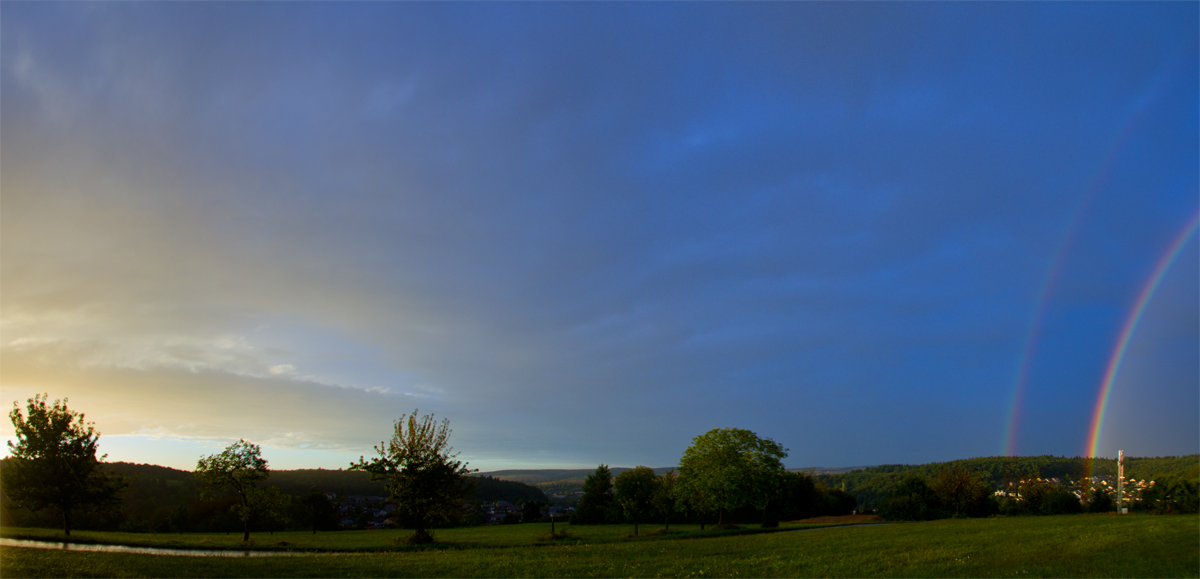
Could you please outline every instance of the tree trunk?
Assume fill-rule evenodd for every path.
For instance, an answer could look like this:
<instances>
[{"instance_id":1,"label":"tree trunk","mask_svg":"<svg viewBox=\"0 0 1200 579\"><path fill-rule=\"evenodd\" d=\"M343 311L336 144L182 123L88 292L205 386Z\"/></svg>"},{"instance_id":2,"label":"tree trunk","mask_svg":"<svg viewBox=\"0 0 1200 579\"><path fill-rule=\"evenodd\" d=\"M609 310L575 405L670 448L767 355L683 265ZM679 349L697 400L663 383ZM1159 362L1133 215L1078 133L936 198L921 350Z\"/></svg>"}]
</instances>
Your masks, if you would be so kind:
<instances>
[{"instance_id":1,"label":"tree trunk","mask_svg":"<svg viewBox=\"0 0 1200 579\"><path fill-rule=\"evenodd\" d=\"M70 536L71 528L70 511L71 511L70 507L62 507L63 514L64 532L66 536Z\"/></svg>"},{"instance_id":2,"label":"tree trunk","mask_svg":"<svg viewBox=\"0 0 1200 579\"><path fill-rule=\"evenodd\" d=\"M635 519L634 523L635 529L634 535L636 536L639 534L638 531L638 523Z\"/></svg>"},{"instance_id":3,"label":"tree trunk","mask_svg":"<svg viewBox=\"0 0 1200 579\"><path fill-rule=\"evenodd\" d=\"M724 525L725 508L723 507L719 507L718 516L717 527L720 527Z\"/></svg>"},{"instance_id":4,"label":"tree trunk","mask_svg":"<svg viewBox=\"0 0 1200 579\"><path fill-rule=\"evenodd\" d=\"M249 541L250 534L249 527L249 521L247 520L244 524L244 529L243 542Z\"/></svg>"}]
</instances>

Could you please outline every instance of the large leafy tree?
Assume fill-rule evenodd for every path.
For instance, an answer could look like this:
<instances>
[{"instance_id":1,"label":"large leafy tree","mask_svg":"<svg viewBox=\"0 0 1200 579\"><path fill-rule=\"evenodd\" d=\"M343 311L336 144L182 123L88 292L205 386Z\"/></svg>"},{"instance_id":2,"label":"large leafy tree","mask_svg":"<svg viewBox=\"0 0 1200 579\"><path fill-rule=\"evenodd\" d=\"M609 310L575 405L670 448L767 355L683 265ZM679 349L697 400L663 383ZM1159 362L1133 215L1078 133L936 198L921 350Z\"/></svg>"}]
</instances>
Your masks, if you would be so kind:
<instances>
[{"instance_id":1,"label":"large leafy tree","mask_svg":"<svg viewBox=\"0 0 1200 579\"><path fill-rule=\"evenodd\" d=\"M258 484L269 476L268 462L262 458L260 447L242 439L228 447L221 453L204 457L199 460L193 475L201 485L201 496L206 499L214 498L231 489L239 500L230 508L244 525L243 541L249 541L251 520L257 519L270 519L276 517L285 506L285 498L277 487L262 487Z\"/></svg>"},{"instance_id":2,"label":"large leafy tree","mask_svg":"<svg viewBox=\"0 0 1200 579\"><path fill-rule=\"evenodd\" d=\"M439 424L435 423L433 415L419 416L416 409L407 418L396 421L392 440L374 447L379 455L368 461L361 457L359 461L351 464L351 469L369 472L374 480L383 480L392 497L396 500L401 518L414 528L415 532L409 539L410 543L432 543L433 537L429 531L436 522L460 517L464 498L471 491L472 482L465 464L457 459L448 443L451 432L448 419Z\"/></svg>"},{"instance_id":3,"label":"large leafy tree","mask_svg":"<svg viewBox=\"0 0 1200 579\"><path fill-rule=\"evenodd\" d=\"M66 398L48 404L48 393L27 400L26 414L22 413L16 402L10 414L18 442L8 442L10 458L0 473L0 479L9 498L19 505L32 510L55 507L61 512L64 532L69 537L73 512L87 508L109 509L118 506L119 496L128 484L124 479L99 468L106 455L96 456L99 436L92 423L85 423L83 414L68 410Z\"/></svg>"},{"instance_id":4,"label":"large leafy tree","mask_svg":"<svg viewBox=\"0 0 1200 579\"><path fill-rule=\"evenodd\" d=\"M764 507L767 499L774 494L781 475L786 472L781 460L787 456L787 450L770 438L762 438L749 430L733 428L712 429L696 437L681 458L679 468L681 485L685 495L694 494L706 497L705 502L718 510L718 526L725 524L725 513L746 505Z\"/></svg>"},{"instance_id":5,"label":"large leafy tree","mask_svg":"<svg viewBox=\"0 0 1200 579\"><path fill-rule=\"evenodd\" d=\"M638 535L638 526L640 522L649 516L653 509L653 500L658 481L652 469L644 466L638 466L631 470L623 472L617 475L614 482L615 498L622 509L627 519L634 524L634 535Z\"/></svg>"},{"instance_id":6,"label":"large leafy tree","mask_svg":"<svg viewBox=\"0 0 1200 579\"><path fill-rule=\"evenodd\" d=\"M604 524L606 516L614 503L613 478L611 472L607 465L600 464L594 472L586 477L581 497L577 505L576 512L571 522L577 524Z\"/></svg>"}]
</instances>

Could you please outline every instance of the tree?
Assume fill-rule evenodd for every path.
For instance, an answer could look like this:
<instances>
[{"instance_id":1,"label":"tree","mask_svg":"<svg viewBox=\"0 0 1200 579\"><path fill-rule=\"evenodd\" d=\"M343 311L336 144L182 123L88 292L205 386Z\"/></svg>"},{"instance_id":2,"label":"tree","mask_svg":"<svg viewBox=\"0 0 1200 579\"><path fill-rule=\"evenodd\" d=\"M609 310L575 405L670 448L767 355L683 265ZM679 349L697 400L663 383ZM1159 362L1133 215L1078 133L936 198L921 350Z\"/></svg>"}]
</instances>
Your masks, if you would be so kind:
<instances>
[{"instance_id":1,"label":"tree","mask_svg":"<svg viewBox=\"0 0 1200 579\"><path fill-rule=\"evenodd\" d=\"M181 534L188 530L191 524L191 515L187 505L181 503L171 510L169 515L168 522L169 526Z\"/></svg>"},{"instance_id":2,"label":"tree","mask_svg":"<svg viewBox=\"0 0 1200 579\"><path fill-rule=\"evenodd\" d=\"M977 478L975 474L962 468L955 467L948 469L942 469L930 484L930 488L944 507L954 510L954 518L965 516L980 517L990 515L991 493L987 486Z\"/></svg>"},{"instance_id":3,"label":"tree","mask_svg":"<svg viewBox=\"0 0 1200 579\"><path fill-rule=\"evenodd\" d=\"M207 500L216 498L226 489L234 491L237 501L229 508L243 524L243 541L248 541L251 521L256 518L274 518L284 502L282 494L277 487L261 487L257 484L268 477L268 462L261 457L261 447L242 439L226 448L222 453L200 458L193 475L201 485L201 497Z\"/></svg>"},{"instance_id":4,"label":"tree","mask_svg":"<svg viewBox=\"0 0 1200 579\"><path fill-rule=\"evenodd\" d=\"M602 524L614 501L612 473L606 465L602 464L597 467L594 473L587 476L583 486L583 493L577 505L576 512L572 520L573 524Z\"/></svg>"},{"instance_id":5,"label":"tree","mask_svg":"<svg viewBox=\"0 0 1200 579\"><path fill-rule=\"evenodd\" d=\"M663 518L664 524L664 531L668 531L670 521L676 510L678 500L676 486L678 480L678 476L673 469L668 471L658 478L654 494L652 498L653 509Z\"/></svg>"},{"instance_id":6,"label":"tree","mask_svg":"<svg viewBox=\"0 0 1200 579\"><path fill-rule=\"evenodd\" d=\"M1080 500L1067 487L1040 480L1036 477L1031 477L1020 484L1017 499L1009 503L1011 514L1046 515L1075 514L1082 512L1082 506Z\"/></svg>"},{"instance_id":7,"label":"tree","mask_svg":"<svg viewBox=\"0 0 1200 579\"><path fill-rule=\"evenodd\" d=\"M1200 509L1200 490L1196 482L1176 475L1168 475L1162 477L1142 493L1142 499L1157 512L1163 514L1186 513L1197 513Z\"/></svg>"},{"instance_id":8,"label":"tree","mask_svg":"<svg viewBox=\"0 0 1200 579\"><path fill-rule=\"evenodd\" d=\"M789 473L782 479L783 495L780 507L780 516L786 520L794 520L808 518L817 515L821 494L816 483L811 475L804 473Z\"/></svg>"},{"instance_id":9,"label":"tree","mask_svg":"<svg viewBox=\"0 0 1200 579\"><path fill-rule=\"evenodd\" d=\"M705 530L706 516L715 509L712 497L697 490L699 485L690 485L687 477L680 475L675 484L675 493L678 498L678 505L698 518L701 530Z\"/></svg>"},{"instance_id":10,"label":"tree","mask_svg":"<svg viewBox=\"0 0 1200 579\"><path fill-rule=\"evenodd\" d=\"M369 462L362 458L356 463L351 464L351 469L369 472L373 480L384 480L389 493L397 502L399 515L416 530L408 540L412 544L433 542L433 537L429 531L436 522L455 519L461 516L463 500L472 488L471 471L453 454L448 442L451 432L448 419L439 424L435 423L433 415L418 417L418 410L414 411L407 419L396 420L392 440L374 447L379 455Z\"/></svg>"},{"instance_id":11,"label":"tree","mask_svg":"<svg viewBox=\"0 0 1200 579\"><path fill-rule=\"evenodd\" d=\"M762 518L761 527L766 528L777 528L779 524L780 511L787 498L786 493L789 473L785 470L780 469L779 471L771 471L763 474L758 482L760 486L757 492L752 495L751 504L757 509L762 511Z\"/></svg>"},{"instance_id":12,"label":"tree","mask_svg":"<svg viewBox=\"0 0 1200 579\"><path fill-rule=\"evenodd\" d=\"M718 527L724 524L725 513L746 505L765 504L766 497L773 491L779 475L786 471L781 461L787 456L787 450L769 438L761 438L749 430L731 428L713 429L694 438L691 446L684 453L679 464L680 482L688 491L704 496L718 511Z\"/></svg>"},{"instance_id":13,"label":"tree","mask_svg":"<svg viewBox=\"0 0 1200 579\"><path fill-rule=\"evenodd\" d=\"M930 520L941 518L937 496L929 487L926 477L916 474L911 474L893 488L890 499L880 508L879 513L885 520L906 520L911 521Z\"/></svg>"},{"instance_id":14,"label":"tree","mask_svg":"<svg viewBox=\"0 0 1200 579\"><path fill-rule=\"evenodd\" d=\"M819 490L822 503L822 515L828 515L837 516L850 514L854 511L857 504L856 498L848 493L836 488L823 488Z\"/></svg>"},{"instance_id":15,"label":"tree","mask_svg":"<svg viewBox=\"0 0 1200 579\"><path fill-rule=\"evenodd\" d=\"M26 417L15 403L10 417L15 429L17 443L8 442L10 458L0 472L0 478L7 496L19 506L35 511L54 506L61 512L64 533L69 536L71 531L72 512L88 508L111 509L117 506L120 493L129 485L124 479L98 469L106 456L96 457L99 434L91 423L85 423L83 414L68 410L66 398L48 404L48 393L27 400Z\"/></svg>"},{"instance_id":16,"label":"tree","mask_svg":"<svg viewBox=\"0 0 1200 579\"><path fill-rule=\"evenodd\" d=\"M541 510L537 503L530 501L526 501L522 506L522 520L526 522L532 522L542 518Z\"/></svg>"},{"instance_id":17,"label":"tree","mask_svg":"<svg viewBox=\"0 0 1200 579\"><path fill-rule=\"evenodd\" d=\"M1090 495L1086 511L1092 513L1106 513L1115 510L1115 501L1111 493L1103 487L1098 486L1090 490Z\"/></svg>"},{"instance_id":18,"label":"tree","mask_svg":"<svg viewBox=\"0 0 1200 579\"><path fill-rule=\"evenodd\" d=\"M325 493L313 487L308 493L299 497L291 502L292 519L300 524L311 528L314 535L320 529L327 529L333 527L336 523L336 510L332 502Z\"/></svg>"},{"instance_id":19,"label":"tree","mask_svg":"<svg viewBox=\"0 0 1200 579\"><path fill-rule=\"evenodd\" d=\"M620 473L615 479L615 499L622 509L627 519L633 522L635 529L634 535L638 535L638 526L641 520L649 515L653 507L652 503L657 485L657 478L652 469L644 466L638 466L631 470Z\"/></svg>"}]
</instances>

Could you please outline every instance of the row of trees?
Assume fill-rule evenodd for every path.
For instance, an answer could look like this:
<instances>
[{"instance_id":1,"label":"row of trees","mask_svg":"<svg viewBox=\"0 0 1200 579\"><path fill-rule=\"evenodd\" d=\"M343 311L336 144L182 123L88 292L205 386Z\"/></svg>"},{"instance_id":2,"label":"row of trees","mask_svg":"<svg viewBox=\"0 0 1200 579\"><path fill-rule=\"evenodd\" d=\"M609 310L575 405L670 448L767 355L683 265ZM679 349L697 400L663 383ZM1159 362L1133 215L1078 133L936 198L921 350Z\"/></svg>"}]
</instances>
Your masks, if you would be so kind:
<instances>
[{"instance_id":1,"label":"row of trees","mask_svg":"<svg viewBox=\"0 0 1200 579\"><path fill-rule=\"evenodd\" d=\"M16 405L10 414L18 439L8 444L11 456L0 463L0 475L6 501L3 509L7 521L15 514L26 523L45 524L44 513L58 512L65 534L69 535L79 514L83 513L89 526L137 531L199 529L225 532L235 523L247 541L252 529L310 528L314 531L336 527L336 505L314 487L305 494L290 495L266 483L270 473L259 446L241 439L220 453L200 458L193 473L178 473L189 480L135 480L101 468L105 456L96 456L99 434L83 414L70 410L65 399L50 403L47 395L38 395L29 400L24 413ZM468 477L470 471L450 453L448 421L436 424L431 416L419 417L416 411L396 423L392 439L376 447L379 456L369 461L362 458L350 468L363 472L398 502L397 517L403 525L417 529L413 542L431 541L428 528L447 522L470 522L478 512L463 512L464 500L473 496L477 504L488 493L524 501L527 519L541 516L536 500L546 501L540 490L516 482ZM138 514L126 518L117 510L131 485L138 489ZM168 502L170 506L148 498L152 495Z\"/></svg>"},{"instance_id":2,"label":"row of trees","mask_svg":"<svg viewBox=\"0 0 1200 579\"><path fill-rule=\"evenodd\" d=\"M959 469L948 469L941 472L931 481L923 475L910 475L893 488L891 497L879 510L880 516L890 520L929 520L952 517L983 517L998 513L998 506L989 487L980 481L974 473Z\"/></svg>"},{"instance_id":3,"label":"row of trees","mask_svg":"<svg viewBox=\"0 0 1200 579\"><path fill-rule=\"evenodd\" d=\"M781 515L802 516L829 510L848 512L854 507L853 497L817 487L808 476L788 473L781 464L788 451L773 441L741 429L717 429L696 437L681 459L679 473L669 472L660 478L644 466L622 473L615 482L604 464L588 480L574 521L587 524L622 519L638 524L654 516L668 524L675 516L691 516L702 521L714 512L719 526L744 519L748 510L762 512L764 525L776 525ZM17 443L9 443L11 458L2 471L5 492L17 504L35 511L52 505L61 512L64 532L70 534L73 513L84 507L114 508L129 481L99 468L104 457L95 456L99 435L81 413L68 410L65 399L50 404L45 394L29 400L25 415L15 406L10 415L17 432ZM392 438L375 447L378 456L353 463L350 469L368 472L373 481L381 481L397 505L399 518L416 531L409 542L432 542L430 530L438 523L462 518L464 499L472 489L471 470L452 453L448 419L438 423L415 412L395 423ZM229 511L241 524L244 540L249 540L252 524L283 520L288 512L311 523L314 531L329 519L330 505L324 496L315 492L294 501L276 487L263 484L269 473L259 446L241 439L222 452L199 459L193 475L200 486L200 498L211 501L222 497L229 502ZM181 529L186 512L171 514Z\"/></svg>"},{"instance_id":4,"label":"row of trees","mask_svg":"<svg viewBox=\"0 0 1200 579\"><path fill-rule=\"evenodd\" d=\"M759 518L765 527L777 526L779 521L834 514L849 514L855 507L855 498L839 490L824 488L806 474L788 472L781 463L788 451L770 438L761 438L749 430L727 428L713 430L696 437L681 458L678 474L673 469L658 477L649 467L640 466L613 477L608 467L602 464L587 478L572 524L631 522L637 535L639 523L658 519L668 530L671 520L697 520L703 526L715 516L718 527Z\"/></svg>"},{"instance_id":5,"label":"row of trees","mask_svg":"<svg viewBox=\"0 0 1200 579\"><path fill-rule=\"evenodd\" d=\"M961 468L946 468L932 478L912 473L892 488L890 497L879 510L879 514L888 520L928 520L953 517L982 517L998 514L1013 515L1052 515L1113 512L1117 507L1111 492L1102 486L1055 484L1039 477L1031 476L1004 488L1008 491L1002 496L997 496L978 474ZM1200 494L1197 483L1178 476L1167 475L1142 492L1141 500L1135 504L1138 509L1164 514L1181 513L1195 513L1200 510Z\"/></svg>"},{"instance_id":6,"label":"row of trees","mask_svg":"<svg viewBox=\"0 0 1200 579\"><path fill-rule=\"evenodd\" d=\"M40 394L28 400L24 414L15 404L9 416L16 430L16 442L8 442L10 456L0 471L0 480L6 495L17 507L31 511L54 510L60 513L64 534L71 535L73 516L83 511L114 512L131 481L100 468L106 455L97 456L99 434L81 413L69 410L66 399L49 402L48 395ZM418 529L418 541L431 538L424 531L438 518L456 509L461 516L462 498L471 488L467 469L450 454L448 421L436 426L429 415L418 421L416 410L406 421L397 421L392 441L376 448L381 457L369 461L361 460L351 468L368 472L374 480L386 480L386 488L400 503L400 513ZM314 529L328 524L334 512L325 494L314 491L294 500L275 487L261 484L268 476L268 465L259 446L241 439L218 454L201 457L193 474L200 487L200 499L228 501L230 511L242 525L243 540L249 540L252 523L280 522L290 515L293 521L303 521ZM188 517L186 508L170 514L172 525L181 528Z\"/></svg>"},{"instance_id":7,"label":"row of trees","mask_svg":"<svg viewBox=\"0 0 1200 579\"><path fill-rule=\"evenodd\" d=\"M573 523L633 522L636 535L640 523L657 518L668 527L673 519L688 518L704 523L714 514L718 527L760 516L764 527L777 526L780 520L829 514L849 514L857 504L853 496L817 483L810 475L787 472L782 463L788 449L745 429L723 428L697 436L681 458L678 473L669 471L660 477L643 465L614 477L604 464L587 478ZM103 457L95 456L99 435L81 413L68 410L65 399L50 404L44 394L28 400L26 415L15 406L10 416L16 430L17 443L8 442L11 457L0 472L0 479L9 498L31 511L54 506L61 513L64 532L70 535L73 513L83 508L113 508L129 481L99 469ZM438 523L462 518L464 499L472 489L471 470L452 453L448 419L439 424L415 412L395 423L392 438L375 447L378 456L351 463L351 469L369 473L372 481L380 481L397 504L399 518L414 531L409 543L432 542L431 529ZM941 470L932 480L920 475L910 476L894 487L880 513L891 519L921 520L953 516L985 516L1002 511L1012 514L1052 514L1084 511L1085 506L1066 487L1034 481L1023 484L1017 496L998 504L988 485L971 471L953 468ZM242 524L243 540L248 540L253 521L281 520L289 508L296 519L310 522L314 531L332 517L331 505L322 493L314 492L294 501L275 487L262 484L269 474L260 447L241 439L220 453L201 458L193 474L203 499L229 499L229 510ZM1197 512L1197 484L1183 478L1165 480L1151 489L1144 502L1163 512ZM1111 510L1111 498L1097 491L1088 494L1087 510Z\"/></svg>"}]
</instances>

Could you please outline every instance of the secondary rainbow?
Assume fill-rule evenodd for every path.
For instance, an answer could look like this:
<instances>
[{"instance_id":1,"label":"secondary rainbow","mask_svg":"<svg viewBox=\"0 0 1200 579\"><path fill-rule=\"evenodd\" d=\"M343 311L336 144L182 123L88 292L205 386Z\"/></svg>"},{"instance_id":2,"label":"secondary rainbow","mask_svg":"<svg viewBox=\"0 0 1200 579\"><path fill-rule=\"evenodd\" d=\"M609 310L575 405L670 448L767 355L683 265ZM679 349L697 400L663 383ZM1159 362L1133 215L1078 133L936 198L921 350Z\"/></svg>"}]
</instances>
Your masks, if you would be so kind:
<instances>
[{"instance_id":1,"label":"secondary rainbow","mask_svg":"<svg viewBox=\"0 0 1200 579\"><path fill-rule=\"evenodd\" d=\"M1145 308L1157 289L1161 281L1188 241L1200 226L1200 213L1190 220L1187 226L1177 237L1168 250L1160 259L1152 274L1143 288L1124 326L1119 339L1111 355L1094 409L1089 438L1085 451L1085 456L1097 458L1100 435L1102 431L1109 398L1114 380L1119 371L1131 337L1140 322Z\"/></svg>"},{"instance_id":2,"label":"secondary rainbow","mask_svg":"<svg viewBox=\"0 0 1200 579\"><path fill-rule=\"evenodd\" d=\"M1011 392L1008 417L1003 438L1003 455L1016 456L1022 409L1029 382L1032 364L1037 348L1048 303L1053 293L1065 261L1086 213L1097 191L1107 182L1125 142L1137 131L1149 107L1159 100L1168 90L1172 83L1181 78L1187 69L1190 53L1186 46L1180 48L1175 57L1161 67L1145 94L1133 107L1120 132L1107 149L1099 170L1077 203L1070 221L1056 249L1054 259L1044 277L1037 303L1025 340Z\"/></svg>"},{"instance_id":3,"label":"secondary rainbow","mask_svg":"<svg viewBox=\"0 0 1200 579\"><path fill-rule=\"evenodd\" d=\"M1021 413L1032 365L1047 307L1065 262L1087 212L1097 192L1107 182L1124 144L1136 130L1139 120L1143 115L1141 109L1136 109L1130 117L1117 137L1109 146L1100 169L1090 182L1085 192L1081 194L1071 215L1071 219L1056 247L1053 260L1043 279L1036 308L1027 333L1013 385L1005 431L1003 452L1005 456L1016 456Z\"/></svg>"}]
</instances>

